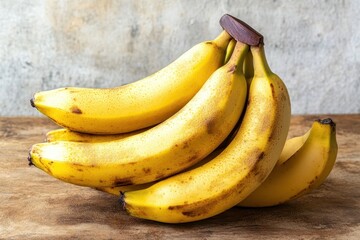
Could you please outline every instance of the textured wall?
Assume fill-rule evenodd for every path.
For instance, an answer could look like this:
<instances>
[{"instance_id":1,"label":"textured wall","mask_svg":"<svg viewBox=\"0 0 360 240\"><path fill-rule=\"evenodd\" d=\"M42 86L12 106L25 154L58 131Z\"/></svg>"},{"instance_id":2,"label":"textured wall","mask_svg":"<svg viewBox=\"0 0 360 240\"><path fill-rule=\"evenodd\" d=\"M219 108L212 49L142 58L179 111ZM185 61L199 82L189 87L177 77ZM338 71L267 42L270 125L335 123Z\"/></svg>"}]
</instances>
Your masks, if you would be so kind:
<instances>
[{"instance_id":1,"label":"textured wall","mask_svg":"<svg viewBox=\"0 0 360 240\"><path fill-rule=\"evenodd\" d=\"M223 13L229 13L247 22L264 35L268 60L272 69L282 77L288 87L292 101L292 110L293 114L316 113L360 113L360 1L353 0L291 1L280 0L214 1L173 0L149 1L141 0L103 1L40 1L0 0L0 107L2 116L39 115L36 110L30 107L29 100L34 92L65 86L110 87L134 81L154 72L164 66L197 43L215 37L221 30L218 22Z\"/></svg>"}]
</instances>

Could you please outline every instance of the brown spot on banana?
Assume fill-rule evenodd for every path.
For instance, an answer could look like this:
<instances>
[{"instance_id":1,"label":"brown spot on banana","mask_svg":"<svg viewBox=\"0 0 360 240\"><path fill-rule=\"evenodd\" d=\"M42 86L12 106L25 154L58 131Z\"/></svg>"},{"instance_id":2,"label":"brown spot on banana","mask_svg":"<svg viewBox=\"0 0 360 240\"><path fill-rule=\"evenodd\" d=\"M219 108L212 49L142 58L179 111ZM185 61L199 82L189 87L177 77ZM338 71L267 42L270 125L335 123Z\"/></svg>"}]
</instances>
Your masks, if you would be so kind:
<instances>
[{"instance_id":1,"label":"brown spot on banana","mask_svg":"<svg viewBox=\"0 0 360 240\"><path fill-rule=\"evenodd\" d=\"M214 134L218 129L216 127L216 121L217 123L216 118L215 120L213 116L212 118L206 120L205 124L207 133L210 134Z\"/></svg>"},{"instance_id":2,"label":"brown spot on banana","mask_svg":"<svg viewBox=\"0 0 360 240\"><path fill-rule=\"evenodd\" d=\"M271 82L270 85L271 90L272 94L272 96L274 99L276 95L275 92L274 86Z\"/></svg>"},{"instance_id":3,"label":"brown spot on banana","mask_svg":"<svg viewBox=\"0 0 360 240\"><path fill-rule=\"evenodd\" d=\"M234 73L236 71L237 67L237 65L233 65L229 68L228 72L230 73Z\"/></svg>"},{"instance_id":4,"label":"brown spot on banana","mask_svg":"<svg viewBox=\"0 0 360 240\"><path fill-rule=\"evenodd\" d=\"M71 163L73 165L71 166L78 167L83 167L83 165L79 163L75 162Z\"/></svg>"},{"instance_id":5,"label":"brown spot on banana","mask_svg":"<svg viewBox=\"0 0 360 240\"><path fill-rule=\"evenodd\" d=\"M185 149L189 147L189 141L191 140L188 140L184 141L182 145L182 149Z\"/></svg>"},{"instance_id":6,"label":"brown spot on banana","mask_svg":"<svg viewBox=\"0 0 360 240\"><path fill-rule=\"evenodd\" d=\"M72 106L70 109L71 112L75 114L82 114L81 108L80 110L77 106Z\"/></svg>"},{"instance_id":7,"label":"brown spot on banana","mask_svg":"<svg viewBox=\"0 0 360 240\"><path fill-rule=\"evenodd\" d=\"M201 209L197 209L192 211L185 211L181 213L186 216L193 217L199 216L205 212L206 211L200 211L203 209L199 208Z\"/></svg>"},{"instance_id":8,"label":"brown spot on banana","mask_svg":"<svg viewBox=\"0 0 360 240\"><path fill-rule=\"evenodd\" d=\"M197 159L198 159L199 155L198 157L198 154L194 153L196 154L192 155L188 158L188 162L192 162Z\"/></svg>"},{"instance_id":9,"label":"brown spot on banana","mask_svg":"<svg viewBox=\"0 0 360 240\"><path fill-rule=\"evenodd\" d=\"M208 41L204 43L207 45L211 45L213 48L220 49L222 48L215 43L211 41Z\"/></svg>"},{"instance_id":10,"label":"brown spot on banana","mask_svg":"<svg viewBox=\"0 0 360 240\"><path fill-rule=\"evenodd\" d=\"M259 154L258 159L258 161L261 161L264 157L265 153L263 151Z\"/></svg>"},{"instance_id":11,"label":"brown spot on banana","mask_svg":"<svg viewBox=\"0 0 360 240\"><path fill-rule=\"evenodd\" d=\"M118 178L114 180L113 185L114 186L122 186L131 185L133 184L132 179L132 178Z\"/></svg>"}]
</instances>

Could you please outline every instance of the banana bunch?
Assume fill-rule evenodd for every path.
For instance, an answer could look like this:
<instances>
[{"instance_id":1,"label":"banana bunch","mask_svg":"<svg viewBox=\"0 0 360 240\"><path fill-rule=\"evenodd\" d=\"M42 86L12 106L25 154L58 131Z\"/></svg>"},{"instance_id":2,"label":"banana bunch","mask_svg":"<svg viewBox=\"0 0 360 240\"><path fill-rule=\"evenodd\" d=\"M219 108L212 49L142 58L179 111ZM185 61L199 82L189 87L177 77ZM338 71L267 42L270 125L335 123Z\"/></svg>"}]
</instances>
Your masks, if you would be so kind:
<instances>
[{"instance_id":1,"label":"banana bunch","mask_svg":"<svg viewBox=\"0 0 360 240\"><path fill-rule=\"evenodd\" d=\"M333 168L337 153L335 122L330 119L316 120L309 131L302 136L287 140L291 114L290 98L285 84L270 68L266 60L263 37L248 25L229 15L224 15L220 21L223 31L213 40L199 43L160 71L136 82L110 89L70 88L55 89L36 93L31 100L32 105L63 128L47 132L46 142L34 144L29 151L29 163L58 179L69 183L92 188L119 196L124 209L132 216L167 223L177 223L197 221L217 215L235 206L244 207L261 207L277 205L297 198L311 191L323 183Z\"/></svg>"}]
</instances>

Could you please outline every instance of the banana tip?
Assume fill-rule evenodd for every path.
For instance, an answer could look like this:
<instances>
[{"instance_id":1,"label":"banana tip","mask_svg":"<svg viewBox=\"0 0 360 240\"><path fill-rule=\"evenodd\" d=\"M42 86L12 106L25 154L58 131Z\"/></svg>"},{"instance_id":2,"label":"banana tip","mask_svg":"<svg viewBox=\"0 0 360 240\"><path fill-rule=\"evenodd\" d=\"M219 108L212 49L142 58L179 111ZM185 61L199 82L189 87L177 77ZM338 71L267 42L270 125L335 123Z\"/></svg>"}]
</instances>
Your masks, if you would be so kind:
<instances>
[{"instance_id":1,"label":"banana tip","mask_svg":"<svg viewBox=\"0 0 360 240\"><path fill-rule=\"evenodd\" d=\"M337 126L336 125L336 123L330 118L327 118L323 119L319 119L318 122L322 124L327 124L333 127Z\"/></svg>"},{"instance_id":2,"label":"banana tip","mask_svg":"<svg viewBox=\"0 0 360 240\"><path fill-rule=\"evenodd\" d=\"M124 210L125 208L126 210L125 204L126 206L125 199L125 193L122 191L120 191L120 195L119 202Z\"/></svg>"},{"instance_id":3,"label":"banana tip","mask_svg":"<svg viewBox=\"0 0 360 240\"><path fill-rule=\"evenodd\" d=\"M28 161L28 165L30 166L34 165L32 161L31 155L30 152L27 159Z\"/></svg>"},{"instance_id":4,"label":"banana tip","mask_svg":"<svg viewBox=\"0 0 360 240\"><path fill-rule=\"evenodd\" d=\"M31 106L34 107L35 107L34 98L31 98L30 101Z\"/></svg>"}]
</instances>

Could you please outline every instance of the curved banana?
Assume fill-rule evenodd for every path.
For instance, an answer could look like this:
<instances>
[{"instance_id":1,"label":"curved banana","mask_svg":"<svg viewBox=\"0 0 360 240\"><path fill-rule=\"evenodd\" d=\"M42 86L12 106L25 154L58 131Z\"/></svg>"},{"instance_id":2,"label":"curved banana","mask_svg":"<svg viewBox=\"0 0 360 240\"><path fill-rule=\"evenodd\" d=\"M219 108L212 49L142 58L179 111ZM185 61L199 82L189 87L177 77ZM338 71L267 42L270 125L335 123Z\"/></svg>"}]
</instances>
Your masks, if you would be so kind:
<instances>
[{"instance_id":1,"label":"curved banana","mask_svg":"<svg viewBox=\"0 0 360 240\"><path fill-rule=\"evenodd\" d=\"M254 77L251 83L246 111L238 132L229 145L216 157L207 163L199 167L165 179L145 189L134 191L129 191L122 194L121 199L123 206L130 215L141 218L170 223L191 222L207 218L220 213L236 205L244 199L264 181L275 165L283 148L287 135L290 122L290 101L286 87L279 77L272 73L266 61L263 46L251 47L254 63ZM241 64L238 70L242 70Z\"/></svg>"},{"instance_id":2,"label":"curved banana","mask_svg":"<svg viewBox=\"0 0 360 240\"><path fill-rule=\"evenodd\" d=\"M63 141L82 142L92 143L97 142L102 142L118 140L143 132L149 129L150 128L146 128L139 130L127 133L118 134L100 135L91 134L78 132L70 130L65 128L60 128L62 129L57 129L47 132L45 140L47 142Z\"/></svg>"},{"instance_id":3,"label":"curved banana","mask_svg":"<svg viewBox=\"0 0 360 240\"><path fill-rule=\"evenodd\" d=\"M238 206L253 207L265 207L278 205L295 199L311 191L321 185L330 173L336 160L337 152L336 132L335 123L330 119L319 120L314 122L311 129L305 135L293 139L293 141L285 145L288 150L283 152L281 161L275 167L267 179L253 192L243 201L238 204Z\"/></svg>"},{"instance_id":4,"label":"curved banana","mask_svg":"<svg viewBox=\"0 0 360 240\"><path fill-rule=\"evenodd\" d=\"M41 143L33 145L30 151L29 162L51 175L64 181L80 185L94 187L108 187L143 183L155 181L183 170L198 162L209 154L220 145L233 129L241 115L246 101L247 91L246 81L241 72L236 71L236 65L240 63L248 51L248 46L239 46L228 63L216 71L208 80L196 95L177 113L165 121L142 133L116 141L95 143L85 143L60 141L49 143Z\"/></svg>"},{"instance_id":5,"label":"curved banana","mask_svg":"<svg viewBox=\"0 0 360 240\"><path fill-rule=\"evenodd\" d=\"M31 100L32 105L59 125L75 131L96 134L112 134L129 132L158 124L171 116L183 107L199 90L214 71L223 65L227 46L231 38L224 30L215 40L199 43L166 67L159 71L143 79L120 87L104 89L68 87L39 92L35 94Z\"/></svg>"}]
</instances>

